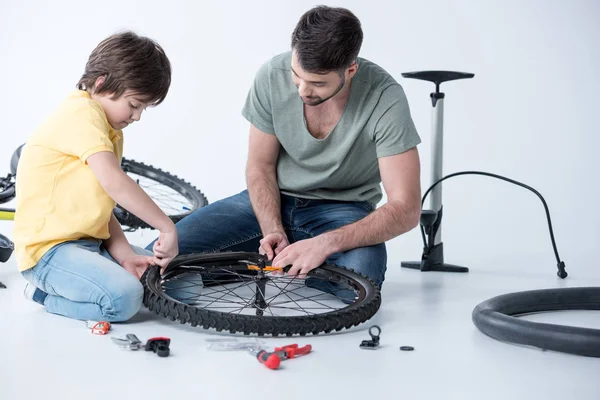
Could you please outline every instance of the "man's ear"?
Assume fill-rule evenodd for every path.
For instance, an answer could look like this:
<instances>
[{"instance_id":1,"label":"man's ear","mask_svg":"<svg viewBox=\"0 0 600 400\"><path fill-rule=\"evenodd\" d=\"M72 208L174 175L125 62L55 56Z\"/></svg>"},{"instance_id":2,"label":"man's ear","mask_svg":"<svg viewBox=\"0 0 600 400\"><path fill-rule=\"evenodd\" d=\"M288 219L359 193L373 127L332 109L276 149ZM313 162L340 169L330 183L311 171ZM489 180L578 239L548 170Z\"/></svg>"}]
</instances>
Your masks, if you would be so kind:
<instances>
[{"instance_id":1,"label":"man's ear","mask_svg":"<svg viewBox=\"0 0 600 400\"><path fill-rule=\"evenodd\" d=\"M358 69L358 65L356 61L354 61L346 70L345 75L346 73L346 79L349 79L353 77L356 73Z\"/></svg>"}]
</instances>

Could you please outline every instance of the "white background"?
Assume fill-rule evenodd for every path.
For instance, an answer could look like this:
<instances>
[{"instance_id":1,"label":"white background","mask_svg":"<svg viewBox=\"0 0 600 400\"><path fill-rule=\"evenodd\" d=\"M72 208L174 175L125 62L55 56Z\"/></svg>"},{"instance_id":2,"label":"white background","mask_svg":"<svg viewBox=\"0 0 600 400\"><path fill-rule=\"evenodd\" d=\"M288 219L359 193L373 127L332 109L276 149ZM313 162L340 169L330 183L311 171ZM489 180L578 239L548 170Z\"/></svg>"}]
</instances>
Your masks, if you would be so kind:
<instances>
[{"instance_id":1,"label":"white background","mask_svg":"<svg viewBox=\"0 0 600 400\"><path fill-rule=\"evenodd\" d=\"M0 372L0 384L6 399L39 398L51 392L62 398L106 398L105 389L118 382L122 397L165 398L176 393L253 398L325 398L324 386L330 385L336 398L396 398L407 393L413 398L439 399L598 398L598 359L543 352L497 342L479 333L470 320L472 308L491 296L512 291L559 286L600 285L599 257L600 217L598 212L599 134L596 112L600 86L600 2L590 0L406 1L342 1L324 4L347 6L361 19L365 35L361 56L380 64L404 86L420 136L423 192L430 183L430 83L402 78L403 71L442 69L476 73L473 79L442 84L445 97L444 174L466 170L488 171L521 181L540 191L549 205L558 248L571 276L559 281L542 203L534 194L506 182L475 176L457 177L443 183L445 260L472 268L467 275L420 273L399 268L400 261L418 259L422 253L418 229L389 242L389 264L381 309L372 322L382 325L382 350L367 352L357 349L361 340L368 338L366 323L353 333L297 340L298 344L312 343L316 353L305 360L289 361L284 372L273 375L246 355L210 353L204 345L202 332L143 312L130 324L116 325L113 334L122 336L132 330L142 339L162 334L173 337L173 357L163 361L149 354L124 354L108 341L86 333L80 322L45 313L39 305L22 300L23 281L13 260L0 268L0 278L10 289L0 291L0 339L4 344ZM301 14L318 3L295 1L37 1L0 0L0 173L7 173L11 154L76 85L91 50L105 37L121 29L131 29L160 41L173 65L173 83L167 100L126 130L125 156L150 163L189 180L214 201L243 190L248 124L239 114L257 68L273 55L289 50L290 34ZM597 312L574 312L535 317L539 320L598 328ZM154 232L137 232L131 239L146 245L154 236ZM415 353L398 352L398 345L415 345ZM3 222L0 232L11 237L12 223Z\"/></svg>"},{"instance_id":2,"label":"white background","mask_svg":"<svg viewBox=\"0 0 600 400\"><path fill-rule=\"evenodd\" d=\"M431 69L445 69L475 73L475 78L441 85L445 95L444 174L465 170L480 170L500 174L534 186L547 200L560 254L572 272L597 268L600 215L596 212L599 134L595 113L600 84L600 47L600 3L593 1L454 1L343 1L327 4L347 6L361 19L365 36L361 55L380 64L402 84L409 98L412 114L423 141L421 147L423 192L430 184L430 94L432 83L402 78L401 72ZM256 69L271 56L289 49L291 31L302 13L318 3L303 1L200 1L108 1L95 3L76 1L2 1L0 8L0 113L2 120L0 158L7 169L10 155L76 84L91 50L105 37L121 29L132 29L157 40L165 49L173 65L173 83L166 102L147 111L140 122L126 129L125 156L157 165L194 183L212 202L245 188L244 169L247 152L248 123L239 114ZM475 176L449 179L443 189L445 212L443 234L448 262L471 265L491 257L505 257L509 261L520 255L534 255L551 270L555 264L542 203L532 193L502 181ZM420 256L421 244L417 230L389 242L390 264Z\"/></svg>"},{"instance_id":3,"label":"white background","mask_svg":"<svg viewBox=\"0 0 600 400\"><path fill-rule=\"evenodd\" d=\"M430 185L430 83L402 78L401 72L431 69L446 69L475 73L475 78L441 85L445 93L444 174L465 170L480 170L500 174L533 186L548 202L560 255L572 269L596 268L599 253L596 247L600 231L600 216L596 210L599 136L595 111L600 88L599 3L594 1L454 1L343 1L329 4L349 7L363 23L364 39L361 55L380 64L404 86L416 124L423 141L421 147L423 192ZM166 102L146 112L141 121L125 130L125 156L150 163L182 176L196 185L211 202L245 189L244 168L247 152L248 123L239 114L256 69L271 56L289 49L290 35L300 15L316 4L305 1L201 1L109 1L94 3L75 1L2 1L0 8L0 56L2 136L0 156L7 168L10 155L77 83L90 52L101 39L121 29L132 29L157 40L165 49L173 65L173 83ZM445 214L443 234L448 262L471 264L491 257L533 254L550 269L555 265L543 205L533 193L501 181L474 175L449 179L443 188ZM417 230L389 242L391 264L420 256L420 235Z\"/></svg>"}]
</instances>

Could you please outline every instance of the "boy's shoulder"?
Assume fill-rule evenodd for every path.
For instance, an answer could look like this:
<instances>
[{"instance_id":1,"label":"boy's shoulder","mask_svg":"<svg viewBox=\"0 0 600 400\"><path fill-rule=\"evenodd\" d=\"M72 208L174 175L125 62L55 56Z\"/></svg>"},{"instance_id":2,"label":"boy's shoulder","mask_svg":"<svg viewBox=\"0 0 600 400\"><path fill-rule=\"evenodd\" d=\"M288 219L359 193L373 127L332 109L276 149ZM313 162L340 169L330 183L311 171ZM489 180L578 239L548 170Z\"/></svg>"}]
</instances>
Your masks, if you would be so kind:
<instances>
[{"instance_id":1,"label":"boy's shoulder","mask_svg":"<svg viewBox=\"0 0 600 400\"><path fill-rule=\"evenodd\" d=\"M66 138L74 139L87 131L103 132L108 137L112 136L112 130L100 103L92 99L86 91L76 90L67 94L57 106L34 131L28 140L33 143L43 144L49 146L57 141L70 140Z\"/></svg>"},{"instance_id":2,"label":"boy's shoulder","mask_svg":"<svg viewBox=\"0 0 600 400\"><path fill-rule=\"evenodd\" d=\"M67 95L60 106L58 111L63 112L79 114L80 113L90 112L90 117L95 117L97 116L104 117L104 112L100 104L96 101L92 99L87 91L79 90L74 90Z\"/></svg>"},{"instance_id":3,"label":"boy's shoulder","mask_svg":"<svg viewBox=\"0 0 600 400\"><path fill-rule=\"evenodd\" d=\"M74 90L68 94L53 112L52 112L47 121L54 128L64 129L68 127L76 127L82 124L86 125L90 124L105 129L107 133L112 130L109 124L102 106L96 100L92 99L87 91L79 90Z\"/></svg>"}]
</instances>

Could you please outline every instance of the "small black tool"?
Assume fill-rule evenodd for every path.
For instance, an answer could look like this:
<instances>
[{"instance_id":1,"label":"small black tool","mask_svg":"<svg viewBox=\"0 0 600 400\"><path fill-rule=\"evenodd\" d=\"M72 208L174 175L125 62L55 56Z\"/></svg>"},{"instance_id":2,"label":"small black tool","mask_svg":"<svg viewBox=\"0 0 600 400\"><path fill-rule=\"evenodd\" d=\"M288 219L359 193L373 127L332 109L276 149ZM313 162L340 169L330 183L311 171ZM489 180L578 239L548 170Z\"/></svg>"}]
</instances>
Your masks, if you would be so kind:
<instances>
[{"instance_id":1,"label":"small black tool","mask_svg":"<svg viewBox=\"0 0 600 400\"><path fill-rule=\"evenodd\" d=\"M169 356L170 352L170 339L166 337L156 337L148 340L145 345L145 351L152 351L156 353L160 357L165 357Z\"/></svg>"},{"instance_id":2,"label":"small black tool","mask_svg":"<svg viewBox=\"0 0 600 400\"><path fill-rule=\"evenodd\" d=\"M376 349L379 345L380 339L381 329L378 325L374 325L369 329L369 333L372 339L370 340L363 340L360 345L359 347L363 349ZM376 334L375 334L371 331L376 328L377 332Z\"/></svg>"}]
</instances>

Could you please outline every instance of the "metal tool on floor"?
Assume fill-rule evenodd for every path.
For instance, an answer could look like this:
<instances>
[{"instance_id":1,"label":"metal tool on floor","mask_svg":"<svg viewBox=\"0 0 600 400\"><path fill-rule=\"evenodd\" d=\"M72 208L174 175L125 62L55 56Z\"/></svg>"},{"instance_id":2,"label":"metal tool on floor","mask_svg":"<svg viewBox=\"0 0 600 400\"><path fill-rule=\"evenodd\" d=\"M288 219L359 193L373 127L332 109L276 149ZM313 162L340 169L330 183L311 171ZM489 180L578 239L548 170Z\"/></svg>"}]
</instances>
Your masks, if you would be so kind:
<instances>
[{"instance_id":1,"label":"metal tool on floor","mask_svg":"<svg viewBox=\"0 0 600 400\"><path fill-rule=\"evenodd\" d=\"M360 345L359 347L363 349L372 349L370 350L377 349L379 346L381 330L381 329L378 325L374 325L369 328L369 333L372 339L370 340L363 340ZM375 329L376 328L377 332L376 334L371 331Z\"/></svg>"},{"instance_id":2,"label":"metal tool on floor","mask_svg":"<svg viewBox=\"0 0 600 400\"><path fill-rule=\"evenodd\" d=\"M135 334L127 334L125 339L112 337L112 341L123 349L135 351L143 348L146 351L151 351L155 353L160 357L166 357L170 355L170 338L166 337L155 337L148 339L144 345Z\"/></svg>"},{"instance_id":3,"label":"metal tool on floor","mask_svg":"<svg viewBox=\"0 0 600 400\"><path fill-rule=\"evenodd\" d=\"M289 359L308 354L312 350L312 346L309 344L299 348L297 344L293 344L280 347L276 347L273 352L268 352L263 349L250 348L248 351L257 358L259 362L260 362L268 368L272 369L276 369L279 367L282 360Z\"/></svg>"},{"instance_id":4,"label":"metal tool on floor","mask_svg":"<svg viewBox=\"0 0 600 400\"><path fill-rule=\"evenodd\" d=\"M125 339L112 337L112 341L119 346L124 349L131 350L138 350L142 347L142 343L137 337L135 334L127 334Z\"/></svg>"}]
</instances>

